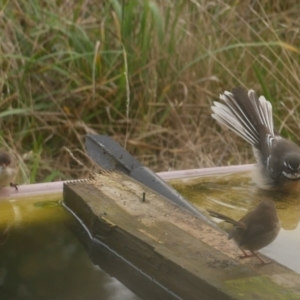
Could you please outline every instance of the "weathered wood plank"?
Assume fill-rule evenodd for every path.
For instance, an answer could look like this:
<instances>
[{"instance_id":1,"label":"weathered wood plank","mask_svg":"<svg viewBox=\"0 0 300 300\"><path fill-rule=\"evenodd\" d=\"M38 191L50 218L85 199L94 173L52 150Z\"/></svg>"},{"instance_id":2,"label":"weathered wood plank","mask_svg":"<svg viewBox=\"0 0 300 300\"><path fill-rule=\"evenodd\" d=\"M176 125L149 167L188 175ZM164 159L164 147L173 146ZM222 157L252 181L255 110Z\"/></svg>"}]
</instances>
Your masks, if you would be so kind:
<instances>
[{"instance_id":1,"label":"weathered wood plank","mask_svg":"<svg viewBox=\"0 0 300 300\"><path fill-rule=\"evenodd\" d=\"M83 231L81 236L94 262L124 283L143 299L268 299L300 299L300 276L276 263L258 267L255 260L246 260L240 261L236 259L239 253L234 244L222 233L206 224L183 209L179 207L123 174L115 173L104 173L96 176L93 180L66 184L64 188L64 202L87 227L93 240L86 235L83 239ZM147 193L143 203L143 192Z\"/></svg>"}]
</instances>

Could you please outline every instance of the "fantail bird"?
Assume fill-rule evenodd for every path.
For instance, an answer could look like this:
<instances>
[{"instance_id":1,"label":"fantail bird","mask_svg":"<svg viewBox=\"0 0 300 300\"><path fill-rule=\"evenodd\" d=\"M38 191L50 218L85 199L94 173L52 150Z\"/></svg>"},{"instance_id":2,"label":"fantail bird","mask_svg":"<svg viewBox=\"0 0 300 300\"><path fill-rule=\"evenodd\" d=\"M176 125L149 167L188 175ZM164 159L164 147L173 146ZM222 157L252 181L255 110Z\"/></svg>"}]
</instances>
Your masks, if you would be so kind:
<instances>
[{"instance_id":1,"label":"fantail bird","mask_svg":"<svg viewBox=\"0 0 300 300\"><path fill-rule=\"evenodd\" d=\"M256 93L252 90L247 91L242 88L234 88L231 93L227 91L220 95L220 98L224 103L214 102L212 117L222 124L226 126L252 145L253 151L257 162L253 178L259 188L267 190L274 190L291 191L296 189L300 184L300 149L295 143L280 136L273 126L272 106L270 102L266 100L264 96L257 97Z\"/></svg>"},{"instance_id":2,"label":"fantail bird","mask_svg":"<svg viewBox=\"0 0 300 300\"><path fill-rule=\"evenodd\" d=\"M17 164L14 157L5 151L0 149L0 187L4 187L8 185L14 187L17 191L18 189L17 185L13 182L17 174L18 168Z\"/></svg>"},{"instance_id":3,"label":"fantail bird","mask_svg":"<svg viewBox=\"0 0 300 300\"><path fill-rule=\"evenodd\" d=\"M238 221L236 221L231 218L217 212L211 210L207 210L211 216L224 220L226 222L233 224L233 229L229 233L228 240L233 238L244 255L239 258L246 258L256 256L263 264L270 263L265 261L254 252L268 245L275 240L280 230L280 222L274 202L270 200L264 200L257 205L254 210L250 211ZM251 251L251 254L246 254L245 250Z\"/></svg>"}]
</instances>

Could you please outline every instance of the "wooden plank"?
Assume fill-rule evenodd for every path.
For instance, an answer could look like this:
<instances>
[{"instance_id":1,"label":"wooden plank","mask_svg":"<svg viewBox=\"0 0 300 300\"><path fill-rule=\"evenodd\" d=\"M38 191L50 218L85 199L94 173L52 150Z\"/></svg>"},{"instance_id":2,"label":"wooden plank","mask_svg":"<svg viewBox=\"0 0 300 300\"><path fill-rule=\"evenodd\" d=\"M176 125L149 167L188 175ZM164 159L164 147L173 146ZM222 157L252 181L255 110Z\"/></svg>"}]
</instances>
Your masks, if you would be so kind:
<instances>
[{"instance_id":1,"label":"wooden plank","mask_svg":"<svg viewBox=\"0 0 300 300\"><path fill-rule=\"evenodd\" d=\"M295 273L276 263L257 267L255 259L238 261L239 251L232 242L221 232L204 223L190 213L174 204L123 174L117 173L104 173L95 176L93 180L64 184L64 204L81 220L88 231L88 235L81 230L76 231L88 250L93 261L110 274L125 284L143 299L271 299L300 299L299 282L300 277ZM147 194L143 203L143 193Z\"/></svg>"}]
</instances>

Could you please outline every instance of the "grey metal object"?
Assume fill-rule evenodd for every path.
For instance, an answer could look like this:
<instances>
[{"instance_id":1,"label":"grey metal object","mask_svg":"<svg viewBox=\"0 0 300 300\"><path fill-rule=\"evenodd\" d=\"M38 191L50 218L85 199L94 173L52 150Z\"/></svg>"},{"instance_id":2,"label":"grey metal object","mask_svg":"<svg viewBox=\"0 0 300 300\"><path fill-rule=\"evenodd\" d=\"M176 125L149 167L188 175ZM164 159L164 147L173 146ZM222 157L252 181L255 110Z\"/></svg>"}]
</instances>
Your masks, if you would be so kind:
<instances>
[{"instance_id":1,"label":"grey metal object","mask_svg":"<svg viewBox=\"0 0 300 300\"><path fill-rule=\"evenodd\" d=\"M94 135L90 134L86 136L86 145L89 156L98 164L103 168L110 171L117 170L123 172L138 181L182 207L188 210L201 219L215 227L217 225L209 219L176 191L150 169L144 166L115 141L108 136L100 135Z\"/></svg>"}]
</instances>

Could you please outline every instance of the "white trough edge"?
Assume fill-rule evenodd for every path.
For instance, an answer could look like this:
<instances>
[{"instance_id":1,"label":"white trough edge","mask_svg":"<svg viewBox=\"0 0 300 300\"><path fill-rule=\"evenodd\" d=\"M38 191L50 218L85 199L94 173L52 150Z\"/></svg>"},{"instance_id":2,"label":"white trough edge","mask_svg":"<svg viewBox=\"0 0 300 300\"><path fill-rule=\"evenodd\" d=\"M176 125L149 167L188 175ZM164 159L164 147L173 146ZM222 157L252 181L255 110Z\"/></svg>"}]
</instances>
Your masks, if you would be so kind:
<instances>
[{"instance_id":1,"label":"white trough edge","mask_svg":"<svg viewBox=\"0 0 300 300\"><path fill-rule=\"evenodd\" d=\"M62 193L64 181L56 181L58 182L41 183L25 185L20 185L18 191L11 187L5 187L0 189L0 199L14 199L45 195ZM165 180L180 179L202 176L223 174L227 173L231 173L247 171L252 170L254 164L250 164L246 165L240 165L219 167L205 168L194 169L174 171L160 172L156 174Z\"/></svg>"}]
</instances>

